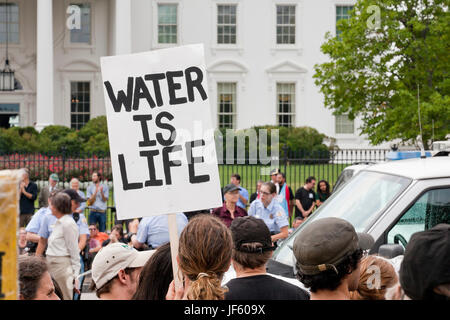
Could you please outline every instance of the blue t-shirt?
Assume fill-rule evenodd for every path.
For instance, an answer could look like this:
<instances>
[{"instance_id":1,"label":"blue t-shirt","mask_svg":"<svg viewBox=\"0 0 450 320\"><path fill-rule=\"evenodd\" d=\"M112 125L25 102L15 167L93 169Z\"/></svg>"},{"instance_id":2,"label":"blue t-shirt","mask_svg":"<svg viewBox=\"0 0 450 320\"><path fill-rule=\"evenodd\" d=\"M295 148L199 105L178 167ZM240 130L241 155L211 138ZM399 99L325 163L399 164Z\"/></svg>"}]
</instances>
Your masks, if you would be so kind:
<instances>
[{"instance_id":1,"label":"blue t-shirt","mask_svg":"<svg viewBox=\"0 0 450 320\"><path fill-rule=\"evenodd\" d=\"M139 224L138 229L136 236L137 241L141 243L146 243L153 248L156 248L170 241L169 235L168 222L168 215L158 215L160 216L144 217ZM188 221L187 217L182 213L177 213L176 215L177 227L178 234L179 236L186 225L187 225Z\"/></svg>"}]
</instances>

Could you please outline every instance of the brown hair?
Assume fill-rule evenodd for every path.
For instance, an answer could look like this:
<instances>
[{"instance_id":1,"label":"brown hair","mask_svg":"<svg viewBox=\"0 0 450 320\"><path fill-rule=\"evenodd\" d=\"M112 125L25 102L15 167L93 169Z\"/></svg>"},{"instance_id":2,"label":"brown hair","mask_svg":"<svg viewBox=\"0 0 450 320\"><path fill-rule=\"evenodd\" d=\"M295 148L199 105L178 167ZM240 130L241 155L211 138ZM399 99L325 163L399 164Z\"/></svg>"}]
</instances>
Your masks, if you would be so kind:
<instances>
[{"instance_id":1,"label":"brown hair","mask_svg":"<svg viewBox=\"0 0 450 320\"><path fill-rule=\"evenodd\" d=\"M261 187L263 186L267 186L269 189L269 191L271 194L276 193L276 187L274 183L270 182L264 182Z\"/></svg>"},{"instance_id":2,"label":"brown hair","mask_svg":"<svg viewBox=\"0 0 450 320\"><path fill-rule=\"evenodd\" d=\"M357 290L350 292L351 298L353 300L385 300L385 296L387 289L398 283L398 278L395 269L391 263L383 258L374 255L370 255L360 261L360 277ZM377 287L377 275L379 275L379 284ZM375 266L375 269L370 267Z\"/></svg>"},{"instance_id":3,"label":"brown hair","mask_svg":"<svg viewBox=\"0 0 450 320\"><path fill-rule=\"evenodd\" d=\"M56 210L62 214L67 214L71 213L71 201L70 196L64 193L60 192L59 191L52 199L52 205Z\"/></svg>"},{"instance_id":4,"label":"brown hair","mask_svg":"<svg viewBox=\"0 0 450 320\"><path fill-rule=\"evenodd\" d=\"M36 296L40 281L43 277L44 273L48 271L48 267L46 262L43 258L36 256L20 255L18 258L19 287L20 294L24 300L33 300Z\"/></svg>"},{"instance_id":5,"label":"brown hair","mask_svg":"<svg viewBox=\"0 0 450 320\"><path fill-rule=\"evenodd\" d=\"M221 279L230 266L232 247L233 246L231 232L221 220L211 215L203 214L193 218L182 231L179 242L179 266L184 275L192 282L187 297L190 300L223 300L226 289L221 286Z\"/></svg>"},{"instance_id":6,"label":"brown hair","mask_svg":"<svg viewBox=\"0 0 450 320\"><path fill-rule=\"evenodd\" d=\"M244 268L248 268L253 269L260 267L267 263L271 256L272 251L259 252L251 253L243 252L233 249L232 254L232 259ZM241 247L252 249L263 248L263 244L256 242L251 243L246 243L241 245Z\"/></svg>"},{"instance_id":7,"label":"brown hair","mask_svg":"<svg viewBox=\"0 0 450 320\"><path fill-rule=\"evenodd\" d=\"M123 235L123 227L119 224L115 225L111 230L111 232L115 230L117 230L117 231L122 239Z\"/></svg>"}]
</instances>

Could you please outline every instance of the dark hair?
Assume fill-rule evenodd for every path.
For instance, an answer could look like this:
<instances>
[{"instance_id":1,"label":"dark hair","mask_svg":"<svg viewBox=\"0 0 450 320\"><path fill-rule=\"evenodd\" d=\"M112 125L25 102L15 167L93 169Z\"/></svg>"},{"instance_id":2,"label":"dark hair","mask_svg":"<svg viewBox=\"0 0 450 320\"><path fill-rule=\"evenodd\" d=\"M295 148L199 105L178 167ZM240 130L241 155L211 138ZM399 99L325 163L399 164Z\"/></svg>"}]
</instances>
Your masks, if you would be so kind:
<instances>
[{"instance_id":1,"label":"dark hair","mask_svg":"<svg viewBox=\"0 0 450 320\"><path fill-rule=\"evenodd\" d=\"M91 281L90 290L93 291L95 290L96 291L96 295L99 299L102 294L109 293L110 291L114 280L118 278L118 274L106 283L100 288L97 288L95 283L92 279ZM124 271L127 275L131 275L132 273L136 268L125 268Z\"/></svg>"},{"instance_id":2,"label":"dark hair","mask_svg":"<svg viewBox=\"0 0 450 320\"><path fill-rule=\"evenodd\" d=\"M237 263L243 267L253 269L263 266L270 259L271 255L271 251L260 252L250 253L238 251L233 248L232 255L232 259ZM241 245L241 247L252 249L262 248L263 244L256 242L246 243Z\"/></svg>"},{"instance_id":3,"label":"dark hair","mask_svg":"<svg viewBox=\"0 0 450 320\"><path fill-rule=\"evenodd\" d=\"M283 179L286 179L286 177L285 173L281 172L277 173L283 177Z\"/></svg>"},{"instance_id":4,"label":"dark hair","mask_svg":"<svg viewBox=\"0 0 450 320\"><path fill-rule=\"evenodd\" d=\"M314 176L310 176L306 179L306 183L309 183L313 181L313 180L317 180L316 179Z\"/></svg>"},{"instance_id":5,"label":"dark hair","mask_svg":"<svg viewBox=\"0 0 450 320\"><path fill-rule=\"evenodd\" d=\"M319 290L334 290L340 285L343 278L349 274L350 274L357 268L358 264L362 257L362 253L363 253L361 249L357 249L357 250L345 257L339 264L335 265L337 273L332 269L325 270L320 273L316 275L307 275L303 274L300 270L297 261L297 276L298 280L304 284L306 288L310 288L310 292L315 292Z\"/></svg>"},{"instance_id":6,"label":"dark hair","mask_svg":"<svg viewBox=\"0 0 450 320\"><path fill-rule=\"evenodd\" d=\"M263 186L267 186L269 189L269 191L271 194L276 193L276 188L275 184L274 184L271 182L264 182L261 187Z\"/></svg>"},{"instance_id":7,"label":"dark hair","mask_svg":"<svg viewBox=\"0 0 450 320\"><path fill-rule=\"evenodd\" d=\"M236 181L237 179L240 183L241 179L241 176L239 174L235 173L230 176L236 178Z\"/></svg>"},{"instance_id":8,"label":"dark hair","mask_svg":"<svg viewBox=\"0 0 450 320\"><path fill-rule=\"evenodd\" d=\"M20 255L18 258L19 289L20 294L24 300L33 300L36 296L39 286L40 281L42 278L45 272L48 272L48 267L46 262L43 258L36 256Z\"/></svg>"},{"instance_id":9,"label":"dark hair","mask_svg":"<svg viewBox=\"0 0 450 320\"><path fill-rule=\"evenodd\" d=\"M329 196L330 194L330 187L329 183L325 180L320 180L317 185L317 193L319 194L323 194ZM325 193L322 192L320 188L320 185L322 182L325 183L326 187L326 189Z\"/></svg>"},{"instance_id":10,"label":"dark hair","mask_svg":"<svg viewBox=\"0 0 450 320\"><path fill-rule=\"evenodd\" d=\"M111 232L115 230L117 230L117 231L122 239L123 235L123 227L119 224L115 225L111 230Z\"/></svg>"},{"instance_id":11,"label":"dark hair","mask_svg":"<svg viewBox=\"0 0 450 320\"><path fill-rule=\"evenodd\" d=\"M95 171L91 174L96 174L98 178L98 181L103 181L103 179L102 174L97 171Z\"/></svg>"},{"instance_id":12,"label":"dark hair","mask_svg":"<svg viewBox=\"0 0 450 320\"><path fill-rule=\"evenodd\" d=\"M191 219L181 233L179 241L179 266L184 275L191 280L191 285L187 297L190 300L223 300L227 290L221 286L221 281L224 274L228 269L230 265L232 248L233 246L231 232L221 220L211 215L202 214Z\"/></svg>"},{"instance_id":13,"label":"dark hair","mask_svg":"<svg viewBox=\"0 0 450 320\"><path fill-rule=\"evenodd\" d=\"M57 296L58 296L60 300L64 300L64 297L61 289L59 285L56 280L52 277L51 277L53 285L54 285L55 291L54 291Z\"/></svg>"},{"instance_id":14,"label":"dark hair","mask_svg":"<svg viewBox=\"0 0 450 320\"><path fill-rule=\"evenodd\" d=\"M146 263L140 273L137 289L131 300L164 300L173 277L170 243L166 243L158 248Z\"/></svg>"},{"instance_id":15,"label":"dark hair","mask_svg":"<svg viewBox=\"0 0 450 320\"><path fill-rule=\"evenodd\" d=\"M52 205L56 210L62 214L67 214L71 213L71 201L70 196L62 192L58 192L52 199Z\"/></svg>"}]
</instances>

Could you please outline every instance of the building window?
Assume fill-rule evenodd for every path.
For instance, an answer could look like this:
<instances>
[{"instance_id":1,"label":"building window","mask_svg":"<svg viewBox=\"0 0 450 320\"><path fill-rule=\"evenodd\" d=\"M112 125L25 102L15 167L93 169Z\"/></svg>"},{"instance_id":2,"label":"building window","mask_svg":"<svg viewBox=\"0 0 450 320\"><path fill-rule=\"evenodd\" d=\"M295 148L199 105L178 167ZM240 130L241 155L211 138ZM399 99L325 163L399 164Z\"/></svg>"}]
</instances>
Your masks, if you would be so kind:
<instances>
[{"instance_id":1,"label":"building window","mask_svg":"<svg viewBox=\"0 0 450 320\"><path fill-rule=\"evenodd\" d=\"M217 83L218 93L218 120L219 128L234 128L235 126L236 99L236 83Z\"/></svg>"},{"instance_id":2,"label":"building window","mask_svg":"<svg viewBox=\"0 0 450 320\"><path fill-rule=\"evenodd\" d=\"M162 44L171 43L177 43L177 4L158 4L158 43Z\"/></svg>"},{"instance_id":3,"label":"building window","mask_svg":"<svg viewBox=\"0 0 450 320\"><path fill-rule=\"evenodd\" d=\"M278 126L290 127L294 127L295 117L295 83L277 83L277 122Z\"/></svg>"},{"instance_id":4,"label":"building window","mask_svg":"<svg viewBox=\"0 0 450 320\"><path fill-rule=\"evenodd\" d=\"M343 32L339 30L337 26L337 22L344 19L346 20L350 18L350 14L349 13L352 9L353 11L353 6L343 6L340 5L336 6L336 34L339 39L340 39L340 34Z\"/></svg>"},{"instance_id":5,"label":"building window","mask_svg":"<svg viewBox=\"0 0 450 320\"><path fill-rule=\"evenodd\" d=\"M17 103L0 103L0 128L5 128L7 129L11 127L15 127L19 126L20 122L19 123L20 105Z\"/></svg>"},{"instance_id":6,"label":"building window","mask_svg":"<svg viewBox=\"0 0 450 320\"><path fill-rule=\"evenodd\" d=\"M217 32L217 40L218 44L236 44L236 5L218 5L218 9Z\"/></svg>"},{"instance_id":7,"label":"building window","mask_svg":"<svg viewBox=\"0 0 450 320\"><path fill-rule=\"evenodd\" d=\"M71 82L71 128L75 129L79 129L83 127L90 119L90 82Z\"/></svg>"},{"instance_id":8,"label":"building window","mask_svg":"<svg viewBox=\"0 0 450 320\"><path fill-rule=\"evenodd\" d=\"M85 43L89 44L91 41L91 8L89 3L82 4L71 4L80 8L80 28L78 29L75 28L70 30L70 41L73 43Z\"/></svg>"},{"instance_id":9,"label":"building window","mask_svg":"<svg viewBox=\"0 0 450 320\"><path fill-rule=\"evenodd\" d=\"M336 134L353 134L354 132L354 120L350 120L348 116L349 115L336 115L335 118L335 130Z\"/></svg>"},{"instance_id":10,"label":"building window","mask_svg":"<svg viewBox=\"0 0 450 320\"><path fill-rule=\"evenodd\" d=\"M7 37L8 34L8 43L12 43L19 44L19 8L18 4L12 3L0 3L0 43L6 43Z\"/></svg>"},{"instance_id":11,"label":"building window","mask_svg":"<svg viewBox=\"0 0 450 320\"><path fill-rule=\"evenodd\" d=\"M276 30L277 44L295 44L295 9L296 9L295 5L276 5L276 19L277 23L276 26Z\"/></svg>"}]
</instances>

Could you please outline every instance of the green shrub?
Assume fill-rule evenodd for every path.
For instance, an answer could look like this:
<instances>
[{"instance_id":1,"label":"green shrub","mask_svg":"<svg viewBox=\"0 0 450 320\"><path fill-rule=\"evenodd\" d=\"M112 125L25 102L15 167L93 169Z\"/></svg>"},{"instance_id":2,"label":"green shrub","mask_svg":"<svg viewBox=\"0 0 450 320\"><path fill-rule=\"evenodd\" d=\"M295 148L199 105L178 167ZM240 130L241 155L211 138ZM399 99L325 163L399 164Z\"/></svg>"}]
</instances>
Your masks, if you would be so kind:
<instances>
[{"instance_id":1,"label":"green shrub","mask_svg":"<svg viewBox=\"0 0 450 320\"><path fill-rule=\"evenodd\" d=\"M40 148L39 134L34 128L30 127L14 127L7 129L0 129L0 152L9 153L15 152L22 153L27 153L38 152Z\"/></svg>"}]
</instances>

